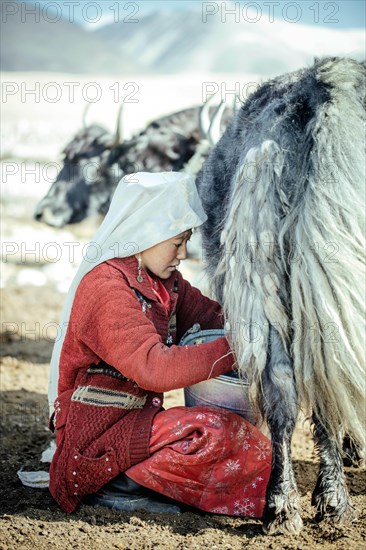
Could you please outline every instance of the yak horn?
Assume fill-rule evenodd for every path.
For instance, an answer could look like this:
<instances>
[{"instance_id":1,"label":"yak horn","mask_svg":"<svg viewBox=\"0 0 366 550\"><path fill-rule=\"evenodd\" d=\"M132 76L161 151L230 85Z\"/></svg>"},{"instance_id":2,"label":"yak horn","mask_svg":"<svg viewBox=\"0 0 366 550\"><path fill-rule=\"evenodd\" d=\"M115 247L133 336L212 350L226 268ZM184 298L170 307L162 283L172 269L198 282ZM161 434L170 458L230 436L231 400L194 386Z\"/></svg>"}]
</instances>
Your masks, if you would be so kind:
<instances>
[{"instance_id":1,"label":"yak horn","mask_svg":"<svg viewBox=\"0 0 366 550\"><path fill-rule=\"evenodd\" d=\"M87 102L86 106L85 107L83 112L82 119L83 128L86 129L86 116L91 104L89 103L91 102Z\"/></svg>"},{"instance_id":2,"label":"yak horn","mask_svg":"<svg viewBox=\"0 0 366 550\"><path fill-rule=\"evenodd\" d=\"M208 139L208 134L210 126L211 121L209 112L210 104L215 96L217 94L213 94L200 106L199 113L199 128L202 139Z\"/></svg>"},{"instance_id":3,"label":"yak horn","mask_svg":"<svg viewBox=\"0 0 366 550\"><path fill-rule=\"evenodd\" d=\"M121 126L121 121L124 103L122 101L122 103L119 108L117 118L117 124L114 142L114 145L117 145L122 142L121 141L123 136L122 137Z\"/></svg>"},{"instance_id":4,"label":"yak horn","mask_svg":"<svg viewBox=\"0 0 366 550\"><path fill-rule=\"evenodd\" d=\"M221 136L221 122L224 111L226 107L225 103L222 99L214 114L211 121L208 132L208 138L211 145L214 146L219 140Z\"/></svg>"}]
</instances>

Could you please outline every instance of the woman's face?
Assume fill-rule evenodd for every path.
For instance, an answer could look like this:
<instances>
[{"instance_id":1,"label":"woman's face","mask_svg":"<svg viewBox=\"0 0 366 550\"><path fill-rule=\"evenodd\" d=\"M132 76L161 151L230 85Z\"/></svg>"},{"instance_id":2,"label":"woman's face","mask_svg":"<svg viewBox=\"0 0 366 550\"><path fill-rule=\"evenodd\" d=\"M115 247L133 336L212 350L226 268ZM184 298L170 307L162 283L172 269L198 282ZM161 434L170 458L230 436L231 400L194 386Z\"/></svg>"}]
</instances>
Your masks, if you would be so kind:
<instances>
[{"instance_id":1,"label":"woman's face","mask_svg":"<svg viewBox=\"0 0 366 550\"><path fill-rule=\"evenodd\" d=\"M182 260L186 259L187 251L187 242L190 238L192 234L192 230L188 230L172 238L162 242L142 252L142 268L149 271L154 275L162 279L168 279Z\"/></svg>"}]
</instances>

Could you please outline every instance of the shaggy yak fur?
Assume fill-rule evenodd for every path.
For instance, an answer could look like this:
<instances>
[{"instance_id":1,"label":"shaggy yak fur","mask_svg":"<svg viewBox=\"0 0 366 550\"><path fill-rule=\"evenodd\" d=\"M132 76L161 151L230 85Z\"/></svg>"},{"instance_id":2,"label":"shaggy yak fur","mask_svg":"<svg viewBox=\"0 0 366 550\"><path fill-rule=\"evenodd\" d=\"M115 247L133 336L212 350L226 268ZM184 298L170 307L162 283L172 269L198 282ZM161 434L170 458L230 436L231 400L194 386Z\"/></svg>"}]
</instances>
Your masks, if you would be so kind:
<instances>
[{"instance_id":1,"label":"shaggy yak fur","mask_svg":"<svg viewBox=\"0 0 366 550\"><path fill-rule=\"evenodd\" d=\"M231 342L237 357L239 373L248 379L252 399L270 427L273 447L273 460L264 515L264 531L268 533L286 532L298 533L302 526L298 493L291 460L291 439L300 408L312 419L314 436L320 460L319 474L312 500L318 520L327 517L335 521L351 520L355 514L346 486L342 462L342 437L345 432L363 449L365 445L365 241L364 237L365 181L365 65L350 59L328 58L316 60L312 67L276 78L264 84L245 102L208 158L197 178L197 184L208 218L202 232L207 267L216 297L223 305Z\"/></svg>"}]
</instances>

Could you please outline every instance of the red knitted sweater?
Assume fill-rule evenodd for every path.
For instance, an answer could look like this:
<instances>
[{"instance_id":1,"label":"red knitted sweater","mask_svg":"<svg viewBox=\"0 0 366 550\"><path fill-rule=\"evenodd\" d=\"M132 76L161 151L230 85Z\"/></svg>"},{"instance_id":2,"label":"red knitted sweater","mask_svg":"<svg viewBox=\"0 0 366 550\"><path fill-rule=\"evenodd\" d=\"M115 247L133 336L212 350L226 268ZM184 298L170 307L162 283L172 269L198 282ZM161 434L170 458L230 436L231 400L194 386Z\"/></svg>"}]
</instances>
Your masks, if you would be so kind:
<instances>
[{"instance_id":1,"label":"red knitted sweater","mask_svg":"<svg viewBox=\"0 0 366 550\"><path fill-rule=\"evenodd\" d=\"M83 278L76 293L60 359L59 395L55 403L54 424L57 430L57 448L50 470L50 491L65 511L72 512L83 496L96 491L119 473L149 456L150 429L154 415L162 408L163 392L187 386L232 370L233 360L226 338L192 347L181 347L174 345L194 323L200 323L202 329L222 327L221 307L193 287L177 272L163 282L171 298L170 315L158 300L145 276L142 284L137 281L137 261L135 257L111 260L96 267ZM97 367L106 364L111 366L109 375Z\"/></svg>"}]
</instances>

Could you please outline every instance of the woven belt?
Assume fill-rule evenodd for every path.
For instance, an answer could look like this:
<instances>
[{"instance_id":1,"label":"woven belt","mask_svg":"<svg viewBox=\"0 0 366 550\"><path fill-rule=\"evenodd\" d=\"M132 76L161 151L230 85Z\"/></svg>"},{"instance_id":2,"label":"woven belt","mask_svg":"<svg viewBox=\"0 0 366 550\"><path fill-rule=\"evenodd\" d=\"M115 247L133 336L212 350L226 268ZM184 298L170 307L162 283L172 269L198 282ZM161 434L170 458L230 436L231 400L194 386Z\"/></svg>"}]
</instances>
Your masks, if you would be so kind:
<instances>
[{"instance_id":1,"label":"woven belt","mask_svg":"<svg viewBox=\"0 0 366 550\"><path fill-rule=\"evenodd\" d=\"M123 380L127 381L128 379L124 376L117 370L113 367L102 361L102 362L97 365L93 364L87 369L87 373L92 374L100 374L112 377L119 380Z\"/></svg>"}]
</instances>

